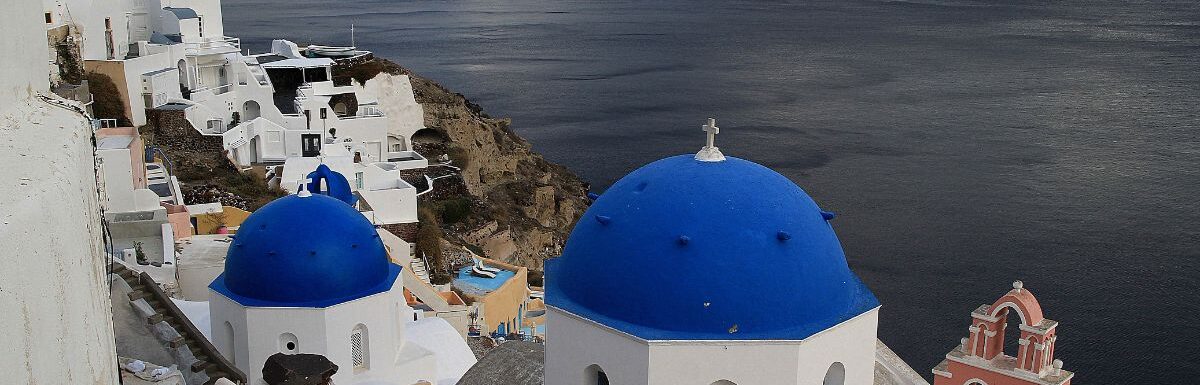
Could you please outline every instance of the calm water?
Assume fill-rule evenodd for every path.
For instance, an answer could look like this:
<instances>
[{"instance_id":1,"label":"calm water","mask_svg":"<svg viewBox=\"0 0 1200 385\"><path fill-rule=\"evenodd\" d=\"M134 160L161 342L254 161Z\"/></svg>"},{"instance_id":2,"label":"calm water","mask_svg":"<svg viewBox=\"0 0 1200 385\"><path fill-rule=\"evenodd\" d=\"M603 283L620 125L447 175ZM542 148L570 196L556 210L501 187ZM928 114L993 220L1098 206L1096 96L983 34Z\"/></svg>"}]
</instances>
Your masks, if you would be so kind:
<instances>
[{"instance_id":1,"label":"calm water","mask_svg":"<svg viewBox=\"0 0 1200 385\"><path fill-rule=\"evenodd\" d=\"M1200 7L1190 2L971 2L605 1L402 1L226 0L226 32L259 51L274 37L329 44L349 44L349 23L357 24L357 43L469 96L496 116L512 116L515 128L549 158L568 166L601 189L641 164L670 155L695 151L703 144L703 118L716 115L723 130L717 141L725 153L758 161L793 178L826 209L840 213L834 223L855 269L883 301L880 337L924 375L967 331L970 310L1001 295L1016 278L1039 295L1048 317L1061 321L1058 354L1085 384L1193 383L1200 370L1196 341L1200 336L1200 193Z\"/></svg>"}]
</instances>

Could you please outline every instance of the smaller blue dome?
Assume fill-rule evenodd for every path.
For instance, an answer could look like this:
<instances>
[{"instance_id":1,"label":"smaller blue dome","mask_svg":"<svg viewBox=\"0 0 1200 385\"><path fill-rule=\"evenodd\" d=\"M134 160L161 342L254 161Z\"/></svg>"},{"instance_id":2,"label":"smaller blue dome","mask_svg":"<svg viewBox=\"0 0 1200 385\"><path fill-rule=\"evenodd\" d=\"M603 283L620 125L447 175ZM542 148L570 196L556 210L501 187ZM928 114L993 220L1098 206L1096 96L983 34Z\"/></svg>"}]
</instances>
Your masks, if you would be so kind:
<instances>
[{"instance_id":1,"label":"smaller blue dome","mask_svg":"<svg viewBox=\"0 0 1200 385\"><path fill-rule=\"evenodd\" d=\"M327 195L343 201L348 204L353 205L357 202L357 198L354 194L347 179L340 173L334 171L324 164L320 164L314 171L307 174L307 178L312 181L308 183L307 188L311 193ZM322 189L322 181L324 181L325 189Z\"/></svg>"},{"instance_id":2,"label":"smaller blue dome","mask_svg":"<svg viewBox=\"0 0 1200 385\"><path fill-rule=\"evenodd\" d=\"M225 264L225 271L210 284L210 288L245 306L266 307L326 307L390 290L399 274L400 267L390 262L385 248L374 227L364 216L342 201L325 195L314 194L306 197L291 195L276 200L257 210L241 224L230 246Z\"/></svg>"}]
</instances>

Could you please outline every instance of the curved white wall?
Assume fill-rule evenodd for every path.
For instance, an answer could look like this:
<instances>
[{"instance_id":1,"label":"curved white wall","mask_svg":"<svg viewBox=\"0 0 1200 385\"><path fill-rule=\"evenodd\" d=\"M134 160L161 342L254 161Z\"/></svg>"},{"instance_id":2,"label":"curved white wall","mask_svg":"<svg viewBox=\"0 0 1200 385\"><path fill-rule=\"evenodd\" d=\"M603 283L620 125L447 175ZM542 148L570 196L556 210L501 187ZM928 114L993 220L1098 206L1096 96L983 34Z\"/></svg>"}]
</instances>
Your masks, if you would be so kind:
<instances>
[{"instance_id":1,"label":"curved white wall","mask_svg":"<svg viewBox=\"0 0 1200 385\"><path fill-rule=\"evenodd\" d=\"M231 358L255 385L262 385L262 369L267 358L276 353L303 353L323 355L340 368L333 378L337 384L351 384L372 380L384 383L409 384L423 379L433 381L437 375L436 364L431 357L407 357L403 352L412 351L404 339L404 324L410 319L413 310L406 303L402 293L402 286L398 279L392 290L325 308L278 308L244 307L218 293L210 291L210 311L212 325L223 325L227 322L231 325L233 336L228 328L213 326L213 339L216 346L223 354L232 353ZM350 337L359 324L366 327L367 370L357 370L352 363ZM294 350L288 350L288 341L295 341ZM404 358L422 358L418 360L397 359ZM419 347L411 347L423 352Z\"/></svg>"},{"instance_id":2,"label":"curved white wall","mask_svg":"<svg viewBox=\"0 0 1200 385\"><path fill-rule=\"evenodd\" d=\"M548 307L545 379L547 384L586 384L589 365L599 365L613 384L710 384L724 380L737 384L819 384L823 382L831 365L838 363L844 365L844 385L869 385L873 383L874 373L878 308L874 309L801 341L644 341L555 308Z\"/></svg>"},{"instance_id":3,"label":"curved white wall","mask_svg":"<svg viewBox=\"0 0 1200 385\"><path fill-rule=\"evenodd\" d=\"M116 359L111 311L100 239L100 222L90 125L81 114L34 97L48 90L46 30L40 1L19 1L6 3L4 21L0 23L0 52L20 52L0 57L0 130L6 139L0 142L0 163L6 165L5 183L0 183L0 258L0 331L0 373L4 373L4 383L29 384L35 383L116 384Z\"/></svg>"}]
</instances>

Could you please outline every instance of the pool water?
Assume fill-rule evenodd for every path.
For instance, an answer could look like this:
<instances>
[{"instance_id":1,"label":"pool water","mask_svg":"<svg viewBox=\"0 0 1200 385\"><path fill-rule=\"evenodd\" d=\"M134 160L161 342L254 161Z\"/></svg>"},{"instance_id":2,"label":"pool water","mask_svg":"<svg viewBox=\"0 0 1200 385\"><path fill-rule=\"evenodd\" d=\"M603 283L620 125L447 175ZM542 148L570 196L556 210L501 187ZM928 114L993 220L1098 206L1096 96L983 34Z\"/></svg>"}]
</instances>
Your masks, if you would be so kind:
<instances>
[{"instance_id":1,"label":"pool water","mask_svg":"<svg viewBox=\"0 0 1200 385\"><path fill-rule=\"evenodd\" d=\"M511 278L515 276L515 272L507 270L502 270L496 273L496 278L488 278L476 276L471 273L471 266L467 266L460 269L457 276L453 282L453 286L473 295L483 295L496 290Z\"/></svg>"}]
</instances>

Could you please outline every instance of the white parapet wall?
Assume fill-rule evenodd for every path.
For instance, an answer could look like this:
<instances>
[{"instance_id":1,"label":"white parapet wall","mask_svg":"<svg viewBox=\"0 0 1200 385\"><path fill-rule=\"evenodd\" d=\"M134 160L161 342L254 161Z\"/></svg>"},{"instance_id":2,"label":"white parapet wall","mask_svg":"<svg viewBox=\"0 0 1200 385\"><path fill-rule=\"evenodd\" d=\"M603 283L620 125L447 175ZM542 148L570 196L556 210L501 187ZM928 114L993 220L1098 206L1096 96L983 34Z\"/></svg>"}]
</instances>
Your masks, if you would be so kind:
<instances>
[{"instance_id":1,"label":"white parapet wall","mask_svg":"<svg viewBox=\"0 0 1200 385\"><path fill-rule=\"evenodd\" d=\"M0 142L0 160L5 166L4 177L7 183L0 184L0 253L0 328L0 373L4 374L3 384L117 384L116 355L101 239L99 204L94 166L91 126L86 118L64 101L42 99L48 88L46 33L40 1L6 2L4 21L0 23L0 51L11 53L0 58L0 132L6 139Z\"/></svg>"}]
</instances>

